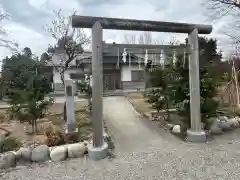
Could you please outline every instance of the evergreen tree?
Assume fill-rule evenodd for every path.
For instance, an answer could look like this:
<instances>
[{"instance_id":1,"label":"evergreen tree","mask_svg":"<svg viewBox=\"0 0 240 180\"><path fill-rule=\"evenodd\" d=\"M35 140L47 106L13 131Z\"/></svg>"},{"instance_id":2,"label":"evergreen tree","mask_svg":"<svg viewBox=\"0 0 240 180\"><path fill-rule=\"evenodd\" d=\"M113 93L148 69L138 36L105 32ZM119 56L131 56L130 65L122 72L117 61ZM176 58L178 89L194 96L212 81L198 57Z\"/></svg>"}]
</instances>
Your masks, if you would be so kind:
<instances>
[{"instance_id":1,"label":"evergreen tree","mask_svg":"<svg viewBox=\"0 0 240 180\"><path fill-rule=\"evenodd\" d=\"M25 120L30 120L29 122L32 126L34 133L37 129L36 124L37 126L36 120L43 117L48 107L52 102L51 98L46 99L46 95L48 95L52 90L51 84L49 76L37 72L37 68L41 68L42 64L39 62L32 59L33 58L24 54L18 54L13 56L10 58L6 59L3 70L3 74L2 79L3 77L4 86L7 90L6 95L8 98L8 102L11 106L11 112L14 116L20 120L23 114L28 114L29 119L22 119Z\"/></svg>"},{"instance_id":2,"label":"evergreen tree","mask_svg":"<svg viewBox=\"0 0 240 180\"><path fill-rule=\"evenodd\" d=\"M182 56L178 56L177 61L175 65L171 62L171 58L169 56L167 60L168 64L163 67L158 67L150 73L150 81L154 88L147 96L148 98L148 102L152 104L155 109L159 110L163 109L167 109L173 106L177 108L177 113L183 117L184 124L188 127L190 126L190 100L189 83L189 79L188 58L185 59L185 65ZM220 84L220 80L221 76L215 72L215 65L209 57L211 53L214 60L216 56L216 46L211 48L202 48L204 50L200 56L204 57L208 57L208 62L205 61L200 69L200 100L201 114L202 122L206 122L206 119L216 115L218 106L218 102L214 98L217 94L217 89ZM211 40L206 40L206 45L213 44Z\"/></svg>"}]
</instances>

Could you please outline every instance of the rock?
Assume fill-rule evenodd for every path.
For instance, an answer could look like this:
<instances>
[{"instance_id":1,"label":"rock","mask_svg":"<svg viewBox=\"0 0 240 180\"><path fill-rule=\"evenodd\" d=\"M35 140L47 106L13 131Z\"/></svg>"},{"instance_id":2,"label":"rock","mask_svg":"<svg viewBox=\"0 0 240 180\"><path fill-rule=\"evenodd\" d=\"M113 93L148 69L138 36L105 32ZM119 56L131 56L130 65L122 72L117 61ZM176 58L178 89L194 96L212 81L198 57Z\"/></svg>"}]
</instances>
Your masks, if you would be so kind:
<instances>
[{"instance_id":1,"label":"rock","mask_svg":"<svg viewBox=\"0 0 240 180\"><path fill-rule=\"evenodd\" d=\"M12 167L16 165L16 157L14 152L7 152L3 154L0 154L0 169L6 169Z\"/></svg>"},{"instance_id":2,"label":"rock","mask_svg":"<svg viewBox=\"0 0 240 180\"><path fill-rule=\"evenodd\" d=\"M31 161L31 158L32 152L31 148L23 148L23 147L19 149L16 153L16 159L19 160L27 161Z\"/></svg>"},{"instance_id":3,"label":"rock","mask_svg":"<svg viewBox=\"0 0 240 180\"><path fill-rule=\"evenodd\" d=\"M174 126L174 124L168 124L166 125L169 130L172 130Z\"/></svg>"},{"instance_id":4,"label":"rock","mask_svg":"<svg viewBox=\"0 0 240 180\"><path fill-rule=\"evenodd\" d=\"M228 123L231 127L235 128L239 128L239 126L240 126L237 118L231 118L233 119L228 119Z\"/></svg>"},{"instance_id":5,"label":"rock","mask_svg":"<svg viewBox=\"0 0 240 180\"><path fill-rule=\"evenodd\" d=\"M224 131L228 131L233 129L232 122L230 121L229 120L227 117L221 117L218 119L219 127L220 128Z\"/></svg>"},{"instance_id":6,"label":"rock","mask_svg":"<svg viewBox=\"0 0 240 180\"><path fill-rule=\"evenodd\" d=\"M86 148L84 144L82 143L74 143L76 144L72 144L68 145L67 151L68 149L68 157L71 158L76 158L84 156L84 153Z\"/></svg>"},{"instance_id":7,"label":"rock","mask_svg":"<svg viewBox=\"0 0 240 180\"><path fill-rule=\"evenodd\" d=\"M51 146L50 148L49 146L50 154L51 152L51 151L60 146ZM67 149L68 145L67 144L65 145L60 145L63 146Z\"/></svg>"},{"instance_id":8,"label":"rock","mask_svg":"<svg viewBox=\"0 0 240 180\"><path fill-rule=\"evenodd\" d=\"M174 125L173 129L172 130L173 133L176 134L181 133L181 129L180 125Z\"/></svg>"},{"instance_id":9,"label":"rock","mask_svg":"<svg viewBox=\"0 0 240 180\"><path fill-rule=\"evenodd\" d=\"M106 142L109 137L109 135L105 132L104 131L103 136L104 142L105 140Z\"/></svg>"},{"instance_id":10,"label":"rock","mask_svg":"<svg viewBox=\"0 0 240 180\"><path fill-rule=\"evenodd\" d=\"M221 128L219 126L219 120L217 119L215 119L212 123L209 129L210 129L211 134L216 135L222 134L223 132Z\"/></svg>"},{"instance_id":11,"label":"rock","mask_svg":"<svg viewBox=\"0 0 240 180\"><path fill-rule=\"evenodd\" d=\"M108 145L109 150L110 149L114 149L115 147L115 145L111 137L111 136L108 135L104 140Z\"/></svg>"},{"instance_id":12,"label":"rock","mask_svg":"<svg viewBox=\"0 0 240 180\"><path fill-rule=\"evenodd\" d=\"M60 146L56 147L53 149L52 150L50 153L50 157L53 162L57 162L65 160L67 157L67 147L65 146Z\"/></svg>"},{"instance_id":13,"label":"rock","mask_svg":"<svg viewBox=\"0 0 240 180\"><path fill-rule=\"evenodd\" d=\"M152 111L150 115L150 119L153 121L159 121L159 113L156 111Z\"/></svg>"},{"instance_id":14,"label":"rock","mask_svg":"<svg viewBox=\"0 0 240 180\"><path fill-rule=\"evenodd\" d=\"M235 118L238 122L240 125L240 117L236 116Z\"/></svg>"},{"instance_id":15,"label":"rock","mask_svg":"<svg viewBox=\"0 0 240 180\"><path fill-rule=\"evenodd\" d=\"M40 145L33 149L31 157L31 160L35 162L43 162L49 160L50 156L49 158L50 152L49 147L46 145Z\"/></svg>"}]
</instances>

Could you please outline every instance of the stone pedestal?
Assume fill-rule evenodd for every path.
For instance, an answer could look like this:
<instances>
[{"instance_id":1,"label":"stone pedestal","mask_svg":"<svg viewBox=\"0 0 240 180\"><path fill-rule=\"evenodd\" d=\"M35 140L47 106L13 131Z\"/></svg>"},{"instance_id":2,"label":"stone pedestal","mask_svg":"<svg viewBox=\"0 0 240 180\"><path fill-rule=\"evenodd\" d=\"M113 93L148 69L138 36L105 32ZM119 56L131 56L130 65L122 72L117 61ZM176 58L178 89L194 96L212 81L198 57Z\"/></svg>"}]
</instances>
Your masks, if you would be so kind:
<instances>
[{"instance_id":1,"label":"stone pedestal","mask_svg":"<svg viewBox=\"0 0 240 180\"><path fill-rule=\"evenodd\" d=\"M205 131L196 132L196 131L187 130L187 134L186 141L189 142L206 142L206 135Z\"/></svg>"},{"instance_id":2,"label":"stone pedestal","mask_svg":"<svg viewBox=\"0 0 240 180\"><path fill-rule=\"evenodd\" d=\"M88 145L88 157L93 160L100 160L106 158L108 155L108 145L105 141L102 146L98 147L93 147L93 145L91 144Z\"/></svg>"},{"instance_id":3,"label":"stone pedestal","mask_svg":"<svg viewBox=\"0 0 240 180\"><path fill-rule=\"evenodd\" d=\"M67 118L66 127L66 131L67 133L71 133L76 131L76 123L75 106L74 95L73 80L71 79L66 79L65 82L65 92L66 108L66 120Z\"/></svg>"}]
</instances>

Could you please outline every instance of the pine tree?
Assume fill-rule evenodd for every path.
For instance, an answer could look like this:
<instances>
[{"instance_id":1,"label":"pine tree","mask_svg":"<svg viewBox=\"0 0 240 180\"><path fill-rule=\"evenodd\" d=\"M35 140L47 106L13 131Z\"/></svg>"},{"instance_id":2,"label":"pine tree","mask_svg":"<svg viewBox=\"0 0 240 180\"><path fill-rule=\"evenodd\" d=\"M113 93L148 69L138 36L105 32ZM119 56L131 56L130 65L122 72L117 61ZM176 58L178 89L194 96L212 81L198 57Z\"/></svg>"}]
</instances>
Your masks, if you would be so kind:
<instances>
[{"instance_id":1,"label":"pine tree","mask_svg":"<svg viewBox=\"0 0 240 180\"><path fill-rule=\"evenodd\" d=\"M47 75L37 72L37 69L43 68L41 64L30 57L23 54L19 54L11 56L11 58L7 59L3 70L3 74L4 86L7 90L6 95L8 99L8 103L12 107L10 108L11 114L20 120L28 121L32 126L33 132L37 132L37 122L36 124L37 119L44 117L44 116L49 105L52 104L52 98L45 98L52 90L50 79L51 78ZM27 114L29 119L25 119L23 114Z\"/></svg>"},{"instance_id":2,"label":"pine tree","mask_svg":"<svg viewBox=\"0 0 240 180\"><path fill-rule=\"evenodd\" d=\"M150 73L150 81L154 88L147 96L148 98L148 102L151 103L156 110L167 109L173 106L177 108L177 113L181 116L186 127L190 127L190 101L189 82L189 78L188 59L185 60L185 64L183 64L183 57L179 56L177 62L174 66L172 62L162 68L163 67L158 67ZM200 69L200 95L201 119L204 124L208 118L216 115L217 113L218 103L215 98L217 94L217 89L220 85L220 81L221 75L217 74L214 68L215 64L210 61L204 63ZM217 57L214 53L212 58ZM206 57L206 54L202 54L202 56ZM212 41L209 41L212 45ZM215 51L213 47L214 52ZM207 53L207 51L204 52Z\"/></svg>"}]
</instances>

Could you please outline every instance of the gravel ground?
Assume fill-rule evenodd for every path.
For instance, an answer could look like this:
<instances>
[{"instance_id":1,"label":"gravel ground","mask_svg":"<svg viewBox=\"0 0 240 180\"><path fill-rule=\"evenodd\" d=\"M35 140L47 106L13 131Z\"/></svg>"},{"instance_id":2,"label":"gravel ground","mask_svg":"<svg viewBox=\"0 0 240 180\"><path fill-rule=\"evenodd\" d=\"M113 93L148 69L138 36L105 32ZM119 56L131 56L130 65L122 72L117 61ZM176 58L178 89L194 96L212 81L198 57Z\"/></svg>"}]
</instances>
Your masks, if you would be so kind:
<instances>
[{"instance_id":1,"label":"gravel ground","mask_svg":"<svg viewBox=\"0 0 240 180\"><path fill-rule=\"evenodd\" d=\"M111 110L115 109L115 117L112 115L107 116L108 120L110 132L116 142L116 158L112 160L107 159L95 162L87 159L74 159L59 163L48 163L40 165L35 164L30 166L21 166L0 174L0 179L13 180L76 180L84 179L89 180L93 179L100 180L136 180L140 180L144 179L149 180L213 180L238 180L240 173L240 129L222 136L218 136L213 141L202 144L191 144L182 141L162 129L155 127L145 126L140 119L134 123L128 123L129 128L125 128L127 122L125 118L129 121L133 114L130 113L131 109L129 109L127 103L124 103L123 99L116 99L118 103L112 104L113 99L104 99L104 111L106 115L106 108ZM123 105L130 111L124 112L120 117L119 113ZM124 128L125 132L118 130ZM137 126L132 130L132 126ZM117 112L115 108L119 108Z\"/></svg>"}]
</instances>

